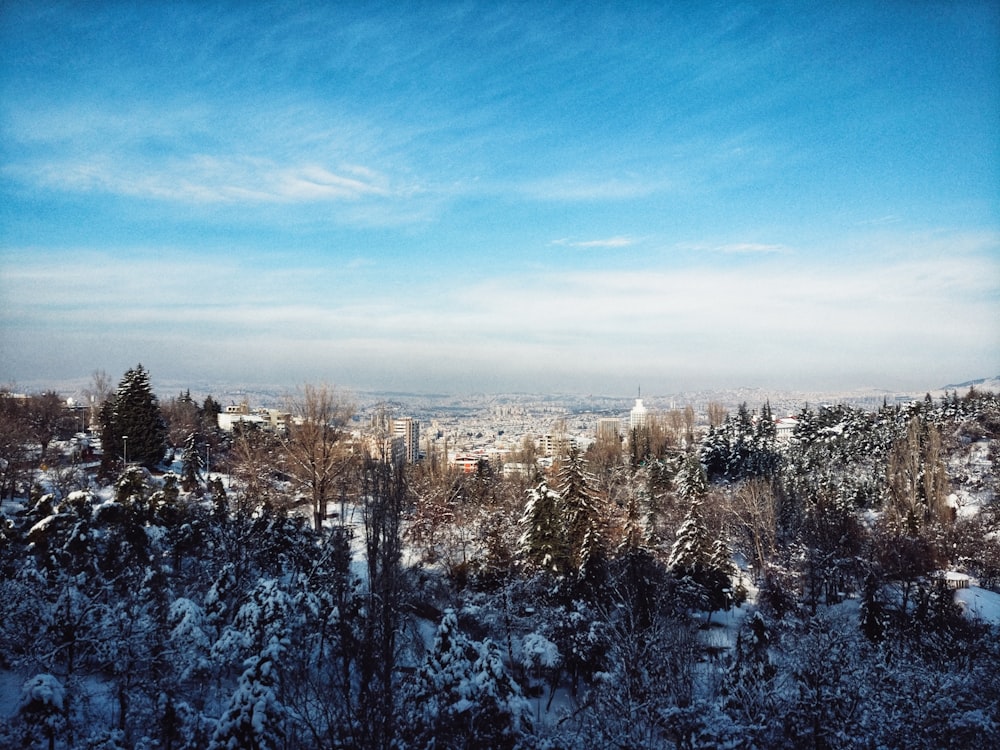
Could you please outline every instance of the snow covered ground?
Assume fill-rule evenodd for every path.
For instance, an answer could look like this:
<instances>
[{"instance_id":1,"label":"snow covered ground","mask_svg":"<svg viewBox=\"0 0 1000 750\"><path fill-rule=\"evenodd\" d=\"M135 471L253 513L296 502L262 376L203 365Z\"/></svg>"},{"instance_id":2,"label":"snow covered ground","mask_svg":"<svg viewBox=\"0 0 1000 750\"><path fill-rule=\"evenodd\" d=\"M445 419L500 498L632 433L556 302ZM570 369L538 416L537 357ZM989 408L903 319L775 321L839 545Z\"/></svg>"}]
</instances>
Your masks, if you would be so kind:
<instances>
[{"instance_id":1,"label":"snow covered ground","mask_svg":"<svg viewBox=\"0 0 1000 750\"><path fill-rule=\"evenodd\" d=\"M955 600L963 609L967 616L981 622L993 625L1000 625L1000 593L977 587L971 587L966 589L960 589L956 591Z\"/></svg>"}]
</instances>

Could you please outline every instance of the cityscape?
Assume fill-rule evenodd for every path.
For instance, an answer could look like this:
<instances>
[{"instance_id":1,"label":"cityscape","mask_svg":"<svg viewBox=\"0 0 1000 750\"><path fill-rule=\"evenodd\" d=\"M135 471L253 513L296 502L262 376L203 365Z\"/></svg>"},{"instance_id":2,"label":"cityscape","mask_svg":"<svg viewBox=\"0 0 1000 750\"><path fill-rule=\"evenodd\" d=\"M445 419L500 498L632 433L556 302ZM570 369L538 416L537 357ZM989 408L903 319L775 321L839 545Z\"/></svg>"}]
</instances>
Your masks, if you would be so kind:
<instances>
[{"instance_id":1,"label":"cityscape","mask_svg":"<svg viewBox=\"0 0 1000 750\"><path fill-rule=\"evenodd\" d=\"M608 2L441 0L428 2L0 1L0 749L97 750L996 750L1000 741L1000 2L947 2Z\"/></svg>"}]
</instances>

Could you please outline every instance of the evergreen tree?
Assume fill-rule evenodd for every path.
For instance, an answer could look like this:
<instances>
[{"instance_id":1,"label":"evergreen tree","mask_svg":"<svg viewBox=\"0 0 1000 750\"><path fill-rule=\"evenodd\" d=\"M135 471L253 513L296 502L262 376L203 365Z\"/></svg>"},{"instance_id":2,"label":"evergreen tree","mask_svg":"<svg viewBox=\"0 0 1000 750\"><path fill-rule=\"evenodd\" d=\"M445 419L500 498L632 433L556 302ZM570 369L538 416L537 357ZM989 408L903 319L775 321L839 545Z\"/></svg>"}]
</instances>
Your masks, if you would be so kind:
<instances>
[{"instance_id":1,"label":"evergreen tree","mask_svg":"<svg viewBox=\"0 0 1000 750\"><path fill-rule=\"evenodd\" d=\"M572 448L558 475L561 508L565 531L565 543L571 571L581 579L588 578L595 581L594 576L601 576L602 559L606 557L603 530L596 497L591 489L593 483L585 472L581 454L576 448Z\"/></svg>"},{"instance_id":2,"label":"evergreen tree","mask_svg":"<svg viewBox=\"0 0 1000 750\"><path fill-rule=\"evenodd\" d=\"M210 421L210 426L207 421L206 424L212 428L217 427L217 417L222 411L222 405L214 399L210 394L204 400L201 410L202 418Z\"/></svg>"},{"instance_id":3,"label":"evergreen tree","mask_svg":"<svg viewBox=\"0 0 1000 750\"><path fill-rule=\"evenodd\" d=\"M721 540L712 541L702 515L700 501L695 501L691 505L685 518L678 530L668 561L668 567L682 583L682 593L689 597L691 602L707 612L709 619L714 611L728 606L728 596L731 583L730 577L734 571L728 546Z\"/></svg>"},{"instance_id":4,"label":"evergreen tree","mask_svg":"<svg viewBox=\"0 0 1000 750\"><path fill-rule=\"evenodd\" d=\"M521 519L523 530L519 543L521 554L530 566L557 575L564 574L567 564L561 519L561 500L559 494L548 487L546 480L542 476L535 487L529 490L527 503Z\"/></svg>"},{"instance_id":5,"label":"evergreen tree","mask_svg":"<svg viewBox=\"0 0 1000 750\"><path fill-rule=\"evenodd\" d=\"M408 703L411 709L408 731L411 747L420 749L440 747L445 748L462 747L463 738L467 737L470 706L474 648L459 628L456 613L450 609L445 612L437 629L433 645L418 673L408 696Z\"/></svg>"},{"instance_id":6,"label":"evergreen tree","mask_svg":"<svg viewBox=\"0 0 1000 750\"><path fill-rule=\"evenodd\" d=\"M687 458L678 473L676 479L676 486L680 497L690 503L701 500L706 494L708 487L706 472L697 456L692 455Z\"/></svg>"},{"instance_id":7,"label":"evergreen tree","mask_svg":"<svg viewBox=\"0 0 1000 750\"><path fill-rule=\"evenodd\" d=\"M202 471L204 467L201 446L202 441L197 433L191 431L186 439L182 456L181 484L185 492L190 492L197 488L202 479Z\"/></svg>"},{"instance_id":8,"label":"evergreen tree","mask_svg":"<svg viewBox=\"0 0 1000 750\"><path fill-rule=\"evenodd\" d=\"M472 668L471 691L476 704L472 719L472 730L468 736L477 746L508 750L515 747L530 728L530 718L529 705L520 687L505 670L499 647L489 638L482 643L479 657Z\"/></svg>"},{"instance_id":9,"label":"evergreen tree","mask_svg":"<svg viewBox=\"0 0 1000 750\"><path fill-rule=\"evenodd\" d=\"M860 627L866 638L873 643L878 643L882 641L885 633L887 619L884 604L881 598L879 581L873 572L869 572L864 584L861 604L859 610Z\"/></svg>"},{"instance_id":10,"label":"evergreen tree","mask_svg":"<svg viewBox=\"0 0 1000 750\"><path fill-rule=\"evenodd\" d=\"M277 662L285 648L275 639L259 654L247 660L246 667L224 713L220 719L209 746L209 750L278 750L284 747L286 712L278 697L278 685Z\"/></svg>"},{"instance_id":11,"label":"evergreen tree","mask_svg":"<svg viewBox=\"0 0 1000 750\"><path fill-rule=\"evenodd\" d=\"M747 618L737 634L734 661L723 683L724 707L746 730L753 739L749 746L763 747L768 745L768 738L764 736L769 726L774 724L776 698L773 682L777 672L776 666L772 663L769 652L772 639L771 631L762 614L758 611Z\"/></svg>"},{"instance_id":12,"label":"evergreen tree","mask_svg":"<svg viewBox=\"0 0 1000 750\"><path fill-rule=\"evenodd\" d=\"M147 371L140 365L127 371L120 382L116 393L101 410L102 442L105 456L143 465L150 468L162 461L166 452L167 442L167 428L160 411L158 400L152 391Z\"/></svg>"}]
</instances>

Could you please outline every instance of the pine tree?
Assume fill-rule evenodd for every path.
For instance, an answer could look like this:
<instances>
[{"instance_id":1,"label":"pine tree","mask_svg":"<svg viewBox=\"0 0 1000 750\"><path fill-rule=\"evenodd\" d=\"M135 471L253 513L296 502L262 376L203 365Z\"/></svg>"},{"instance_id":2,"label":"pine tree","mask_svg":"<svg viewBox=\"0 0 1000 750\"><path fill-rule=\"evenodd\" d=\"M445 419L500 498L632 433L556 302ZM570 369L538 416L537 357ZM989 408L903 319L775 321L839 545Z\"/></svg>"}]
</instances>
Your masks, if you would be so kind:
<instances>
[{"instance_id":1,"label":"pine tree","mask_svg":"<svg viewBox=\"0 0 1000 750\"><path fill-rule=\"evenodd\" d=\"M519 686L505 670L499 648L492 640L486 639L481 646L479 659L473 665L471 678L472 696L477 705L474 711L471 736L479 746L507 750L516 747L526 731L530 729L530 707Z\"/></svg>"},{"instance_id":2,"label":"pine tree","mask_svg":"<svg viewBox=\"0 0 1000 750\"><path fill-rule=\"evenodd\" d=\"M567 563L561 520L561 499L558 493L549 488L545 478L540 478L537 485L529 490L527 503L521 521L523 531L519 541L520 551L527 563L532 567L558 575L562 574L566 571Z\"/></svg>"},{"instance_id":3,"label":"pine tree","mask_svg":"<svg viewBox=\"0 0 1000 750\"><path fill-rule=\"evenodd\" d=\"M102 444L106 458L118 458L129 463L136 463L151 468L161 461L166 453L167 441L167 428L160 411L158 400L152 391L147 371L140 365L127 371L120 382L116 394L108 400L100 415L102 426Z\"/></svg>"},{"instance_id":4,"label":"pine tree","mask_svg":"<svg viewBox=\"0 0 1000 750\"><path fill-rule=\"evenodd\" d=\"M884 603L881 598L879 583L873 571L869 572L864 584L861 604L859 610L860 627L865 636L873 643L878 643L882 641L885 633L887 620Z\"/></svg>"},{"instance_id":5,"label":"pine tree","mask_svg":"<svg viewBox=\"0 0 1000 750\"><path fill-rule=\"evenodd\" d=\"M284 746L286 710L278 698L278 685L277 662L285 648L274 639L260 654L247 660L246 667L240 678L236 689L218 724L209 746L209 750L278 750Z\"/></svg>"},{"instance_id":6,"label":"pine tree","mask_svg":"<svg viewBox=\"0 0 1000 750\"><path fill-rule=\"evenodd\" d=\"M580 452L576 448L572 448L558 475L558 485L565 531L565 543L571 571L579 577L593 580L601 575L599 569L606 554L603 530L596 497L591 489L593 482L586 474Z\"/></svg>"},{"instance_id":7,"label":"pine tree","mask_svg":"<svg viewBox=\"0 0 1000 750\"><path fill-rule=\"evenodd\" d=\"M678 575L690 575L706 565L712 554L712 546L702 514L700 501L695 500L691 503L684 519L676 533L676 537L667 562L669 568Z\"/></svg>"},{"instance_id":8,"label":"pine tree","mask_svg":"<svg viewBox=\"0 0 1000 750\"><path fill-rule=\"evenodd\" d=\"M408 695L410 710L408 734L412 748L461 747L461 738L467 736L466 715L470 710L469 695L473 666L471 655L475 652L472 645L460 630L455 612L449 608L444 614L436 632L433 646L416 676L416 680Z\"/></svg>"},{"instance_id":9,"label":"pine tree","mask_svg":"<svg viewBox=\"0 0 1000 750\"><path fill-rule=\"evenodd\" d=\"M700 501L695 501L691 505L678 531L668 559L668 566L674 574L686 586L681 590L707 612L709 620L713 612L728 605L727 597L731 583L730 577L734 571L728 546L721 540L712 540L702 515Z\"/></svg>"},{"instance_id":10,"label":"pine tree","mask_svg":"<svg viewBox=\"0 0 1000 750\"><path fill-rule=\"evenodd\" d=\"M697 456L691 455L683 464L676 477L676 487L681 498L689 502L698 501L706 495L708 489L706 472Z\"/></svg>"},{"instance_id":11,"label":"pine tree","mask_svg":"<svg viewBox=\"0 0 1000 750\"><path fill-rule=\"evenodd\" d=\"M182 456L181 484L185 492L190 492L197 488L201 481L204 464L202 457L200 436L196 432L192 432L187 436Z\"/></svg>"}]
</instances>

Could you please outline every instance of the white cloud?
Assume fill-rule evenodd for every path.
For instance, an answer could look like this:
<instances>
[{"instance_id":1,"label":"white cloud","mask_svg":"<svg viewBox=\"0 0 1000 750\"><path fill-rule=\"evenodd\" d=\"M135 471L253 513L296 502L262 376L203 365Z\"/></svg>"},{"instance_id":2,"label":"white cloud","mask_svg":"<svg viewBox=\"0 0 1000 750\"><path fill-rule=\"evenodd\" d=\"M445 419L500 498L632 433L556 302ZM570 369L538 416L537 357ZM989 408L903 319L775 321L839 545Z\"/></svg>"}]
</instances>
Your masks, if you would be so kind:
<instances>
[{"instance_id":1,"label":"white cloud","mask_svg":"<svg viewBox=\"0 0 1000 750\"><path fill-rule=\"evenodd\" d=\"M630 246L636 244L637 240L633 238L625 236L615 236L604 239L586 240L572 240L568 238L554 240L549 244L561 246L579 248L621 248Z\"/></svg>"},{"instance_id":2,"label":"white cloud","mask_svg":"<svg viewBox=\"0 0 1000 750\"><path fill-rule=\"evenodd\" d=\"M388 177L370 169L351 167L336 170L316 163L282 164L273 160L247 157L222 157L200 154L161 162L118 160L99 156L86 160L10 166L5 171L14 177L49 188L79 192L101 192L187 203L282 203L350 201L366 198L385 198L409 192L411 188L394 186Z\"/></svg>"},{"instance_id":3,"label":"white cloud","mask_svg":"<svg viewBox=\"0 0 1000 750\"><path fill-rule=\"evenodd\" d=\"M714 244L682 243L677 244L678 249L702 252L743 255L770 254L785 254L793 252L788 246L776 243L742 242L731 242L733 243Z\"/></svg>"}]
</instances>

